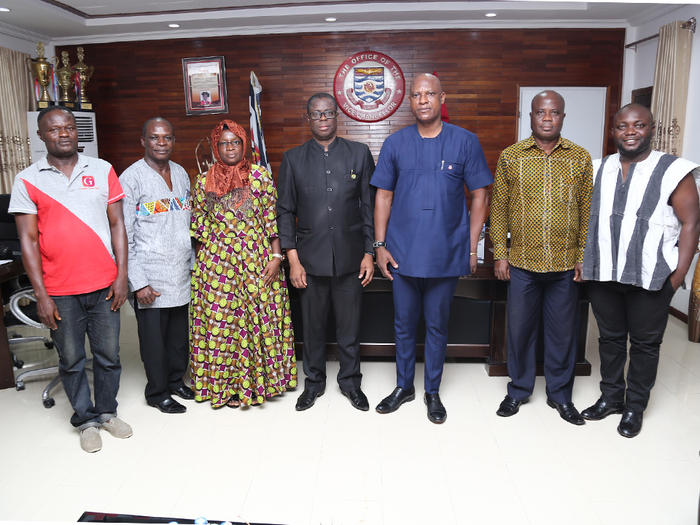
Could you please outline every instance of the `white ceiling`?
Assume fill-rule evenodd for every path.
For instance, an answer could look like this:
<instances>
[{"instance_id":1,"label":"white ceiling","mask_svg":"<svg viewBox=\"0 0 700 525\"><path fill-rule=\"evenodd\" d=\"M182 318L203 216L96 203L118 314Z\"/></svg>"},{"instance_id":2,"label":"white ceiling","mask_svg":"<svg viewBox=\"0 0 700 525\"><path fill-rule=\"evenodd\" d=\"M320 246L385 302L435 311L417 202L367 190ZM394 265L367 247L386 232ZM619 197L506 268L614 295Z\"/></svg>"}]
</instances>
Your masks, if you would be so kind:
<instances>
[{"instance_id":1,"label":"white ceiling","mask_svg":"<svg viewBox=\"0 0 700 525\"><path fill-rule=\"evenodd\" d=\"M603 2L539 1L435 1L289 0L248 0L235 2L220 0L61 0L0 0L0 7L10 8L10 13L0 13L0 33L49 42L56 45L217 35L407 29L535 27L625 27L646 22L688 4ZM181 28L169 30L168 23L179 23ZM327 23L324 19L331 16L337 18L337 22ZM496 18L485 18L486 12L496 12Z\"/></svg>"}]
</instances>

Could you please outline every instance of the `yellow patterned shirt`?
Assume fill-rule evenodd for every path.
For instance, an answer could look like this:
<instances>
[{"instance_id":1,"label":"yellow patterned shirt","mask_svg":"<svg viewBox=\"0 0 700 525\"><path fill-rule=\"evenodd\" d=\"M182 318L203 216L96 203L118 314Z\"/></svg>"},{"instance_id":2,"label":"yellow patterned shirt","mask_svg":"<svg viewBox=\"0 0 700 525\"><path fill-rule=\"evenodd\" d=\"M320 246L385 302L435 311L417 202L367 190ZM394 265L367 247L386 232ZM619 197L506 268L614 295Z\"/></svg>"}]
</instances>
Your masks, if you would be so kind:
<instances>
[{"instance_id":1,"label":"yellow patterned shirt","mask_svg":"<svg viewBox=\"0 0 700 525\"><path fill-rule=\"evenodd\" d=\"M507 259L512 266L535 272L567 271L573 268L577 262L582 262L588 223L592 189L592 164L590 154L583 148L564 138L560 138L552 152L548 155L539 147L532 136L503 150L498 161L492 197L490 221L490 234L494 249L494 259ZM510 231L510 249L507 248L507 235Z\"/></svg>"}]
</instances>

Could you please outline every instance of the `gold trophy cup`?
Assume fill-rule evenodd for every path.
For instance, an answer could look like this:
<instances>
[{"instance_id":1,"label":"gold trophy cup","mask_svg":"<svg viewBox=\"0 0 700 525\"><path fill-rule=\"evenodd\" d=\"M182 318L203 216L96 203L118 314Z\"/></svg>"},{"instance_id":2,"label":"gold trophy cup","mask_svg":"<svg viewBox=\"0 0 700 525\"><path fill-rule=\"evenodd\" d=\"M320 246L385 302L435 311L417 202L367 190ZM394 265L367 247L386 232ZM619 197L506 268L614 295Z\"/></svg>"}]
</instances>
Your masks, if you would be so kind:
<instances>
[{"instance_id":1,"label":"gold trophy cup","mask_svg":"<svg viewBox=\"0 0 700 525\"><path fill-rule=\"evenodd\" d=\"M40 88L40 95L37 104L40 109L53 105L53 102L49 94L48 87L51 79L52 67L51 63L44 57L44 44L40 41L37 45L37 56L35 59L27 58L27 63L34 77L38 81Z\"/></svg>"},{"instance_id":2,"label":"gold trophy cup","mask_svg":"<svg viewBox=\"0 0 700 525\"><path fill-rule=\"evenodd\" d=\"M87 66L84 62L84 51L83 47L77 47L77 53L78 63L72 66L72 70L78 73L79 77L79 98L78 102L80 110L92 110L92 104L89 100L86 93L87 84L92 76L94 70L94 66Z\"/></svg>"},{"instance_id":3,"label":"gold trophy cup","mask_svg":"<svg viewBox=\"0 0 700 525\"><path fill-rule=\"evenodd\" d=\"M61 59L63 66L59 67L60 63L58 57L54 57L56 65L56 73L60 94L58 103L69 108L74 108L74 88L73 71L69 63L69 53L66 51L62 51L61 55Z\"/></svg>"}]
</instances>

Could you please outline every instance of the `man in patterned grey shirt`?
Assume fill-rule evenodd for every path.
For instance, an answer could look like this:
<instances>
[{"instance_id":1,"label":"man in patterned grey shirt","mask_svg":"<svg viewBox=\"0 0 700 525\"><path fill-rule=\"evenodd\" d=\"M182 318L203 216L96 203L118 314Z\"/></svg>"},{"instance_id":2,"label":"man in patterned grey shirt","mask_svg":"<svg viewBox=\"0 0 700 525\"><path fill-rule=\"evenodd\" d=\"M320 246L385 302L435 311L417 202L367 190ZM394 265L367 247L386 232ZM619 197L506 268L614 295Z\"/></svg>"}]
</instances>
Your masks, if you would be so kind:
<instances>
[{"instance_id":1,"label":"man in patterned grey shirt","mask_svg":"<svg viewBox=\"0 0 700 525\"><path fill-rule=\"evenodd\" d=\"M144 158L133 164L122 173L120 180L125 193L124 216L128 240L128 275L138 327L140 351L147 378L145 393L147 403L168 414L186 412L186 407L173 399L172 394L188 400L194 397L192 390L184 384L183 379L188 360L188 308L190 297L190 275L193 253L189 232L190 222L190 183L188 175L182 167L170 160L175 140L172 125L165 119L157 117L147 120L143 127L141 142L145 150Z\"/></svg>"}]
</instances>

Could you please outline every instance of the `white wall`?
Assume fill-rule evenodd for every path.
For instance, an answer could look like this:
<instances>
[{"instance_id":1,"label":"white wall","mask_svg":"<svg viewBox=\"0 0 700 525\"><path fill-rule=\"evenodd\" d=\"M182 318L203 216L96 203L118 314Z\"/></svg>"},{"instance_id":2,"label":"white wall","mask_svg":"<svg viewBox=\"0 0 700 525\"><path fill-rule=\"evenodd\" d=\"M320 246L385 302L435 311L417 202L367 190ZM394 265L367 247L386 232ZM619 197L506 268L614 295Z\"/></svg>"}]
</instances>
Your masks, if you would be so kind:
<instances>
[{"instance_id":1,"label":"white wall","mask_svg":"<svg viewBox=\"0 0 700 525\"><path fill-rule=\"evenodd\" d=\"M36 43L31 42L31 41L0 33L0 47L2 47L30 54L35 57L36 49Z\"/></svg>"},{"instance_id":2,"label":"white wall","mask_svg":"<svg viewBox=\"0 0 700 525\"><path fill-rule=\"evenodd\" d=\"M36 57L36 46L39 41L43 41L45 45L45 56L49 58L54 56L54 45L47 40L38 35L23 34L18 30L3 24L0 27L0 47L7 48L29 54L32 57Z\"/></svg>"},{"instance_id":3,"label":"white wall","mask_svg":"<svg viewBox=\"0 0 700 525\"><path fill-rule=\"evenodd\" d=\"M693 37L686 115L686 129L684 135L683 156L700 164L700 95L700 36L700 28ZM622 105L631 102L631 93L633 89L651 86L653 82L658 38L638 45L636 51L628 48L625 52L625 60L623 76ZM631 27L628 31L626 41L633 42L658 33L660 27L674 21L685 21L694 16L700 22L700 5L688 5L659 17L650 22ZM695 268L696 257L686 278L687 289L678 289L670 305L684 313L688 312L689 291Z\"/></svg>"}]
</instances>

